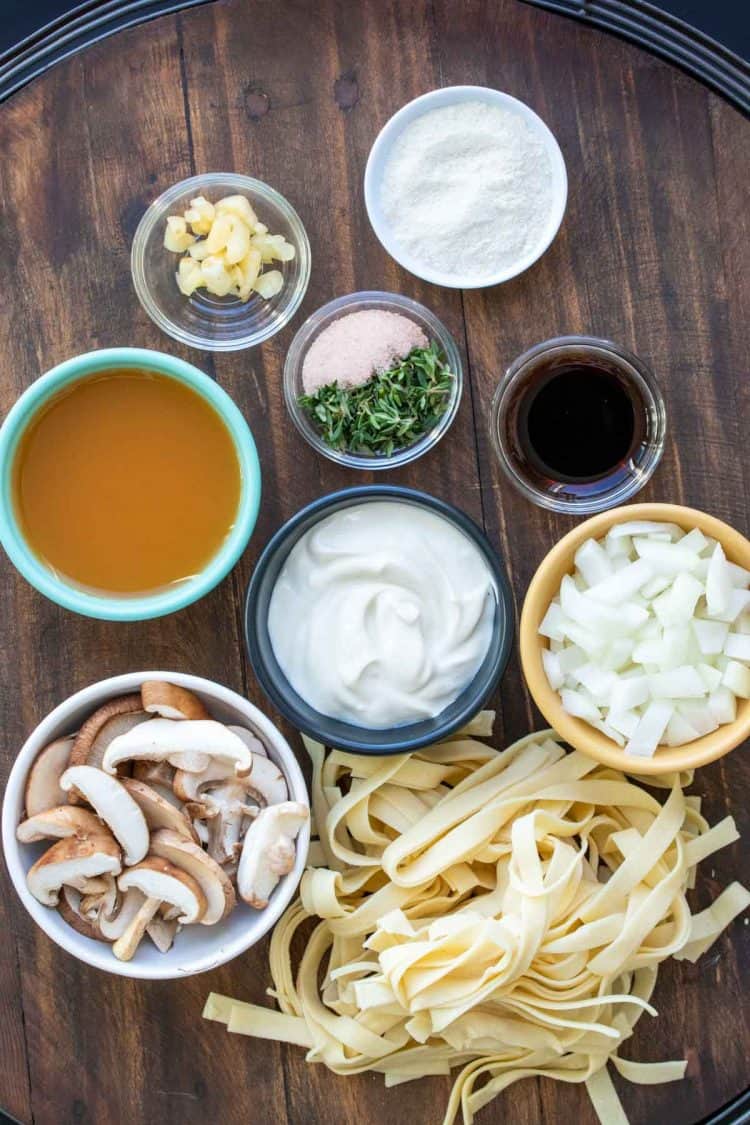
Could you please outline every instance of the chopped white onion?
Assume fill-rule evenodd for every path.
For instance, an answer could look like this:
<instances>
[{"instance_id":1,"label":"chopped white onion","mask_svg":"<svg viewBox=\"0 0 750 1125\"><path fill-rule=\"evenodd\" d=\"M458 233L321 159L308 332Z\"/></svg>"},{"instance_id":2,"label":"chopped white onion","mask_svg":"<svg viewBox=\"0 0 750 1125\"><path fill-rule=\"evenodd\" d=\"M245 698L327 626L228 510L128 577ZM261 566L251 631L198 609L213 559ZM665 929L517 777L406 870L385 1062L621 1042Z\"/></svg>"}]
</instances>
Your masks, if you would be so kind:
<instances>
[{"instance_id":1,"label":"chopped white onion","mask_svg":"<svg viewBox=\"0 0 750 1125\"><path fill-rule=\"evenodd\" d=\"M736 718L737 698L750 698L750 571L726 559L722 545L696 528L685 533L674 524L631 520L614 526L602 541L588 540L577 549L573 574L564 576L558 595L549 606L538 632L550 642L543 654L544 669L553 690L559 691L564 709L595 727L631 754L651 757L659 745L680 746Z\"/></svg>"},{"instance_id":2,"label":"chopped white onion","mask_svg":"<svg viewBox=\"0 0 750 1125\"><path fill-rule=\"evenodd\" d=\"M638 756L651 757L660 743L665 730L674 713L674 706L662 701L653 701L648 706L641 717L635 730L625 747L626 752Z\"/></svg>"},{"instance_id":3,"label":"chopped white onion","mask_svg":"<svg viewBox=\"0 0 750 1125\"><path fill-rule=\"evenodd\" d=\"M732 583L726 562L726 557L721 546L718 542L710 559L706 581L706 600L708 612L712 617L725 613L729 608L730 597L732 592Z\"/></svg>"}]
</instances>

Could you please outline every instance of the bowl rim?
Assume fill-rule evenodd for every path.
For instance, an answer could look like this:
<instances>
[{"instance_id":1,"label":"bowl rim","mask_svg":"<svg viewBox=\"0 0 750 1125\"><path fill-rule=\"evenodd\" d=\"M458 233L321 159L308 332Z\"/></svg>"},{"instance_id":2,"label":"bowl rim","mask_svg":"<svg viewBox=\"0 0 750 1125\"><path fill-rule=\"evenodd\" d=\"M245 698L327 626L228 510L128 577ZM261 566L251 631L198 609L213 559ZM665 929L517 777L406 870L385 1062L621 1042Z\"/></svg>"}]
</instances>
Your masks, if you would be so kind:
<instances>
[{"instance_id":1,"label":"bowl rim","mask_svg":"<svg viewBox=\"0 0 750 1125\"><path fill-rule=\"evenodd\" d=\"M3 797L2 812L2 838L5 861L14 888L27 912L52 941L81 962L113 974L133 979L168 980L208 971L232 960L262 939L274 925L295 893L305 867L310 839L310 820L299 833L294 869L282 881L265 910L258 913L263 920L260 931L248 942L241 936L226 942L220 952L191 958L188 964L142 965L137 960L122 963L114 957L109 946L81 936L62 920L55 909L43 905L28 891L25 868L21 862L22 846L14 836L23 804L23 791L29 768L39 751L64 730L66 717L78 707L89 704L94 708L113 696L134 691L146 679L161 679L182 686L209 700L218 700L236 711L262 733L276 755L289 785L290 797L311 806L308 790L295 755L282 733L258 708L233 690L203 677L185 673L158 671L147 671L121 674L98 681L79 690L59 704L36 725L19 751L10 772Z\"/></svg>"},{"instance_id":2,"label":"bowl rim","mask_svg":"<svg viewBox=\"0 0 750 1125\"><path fill-rule=\"evenodd\" d=\"M229 395L212 379L193 365L177 357L149 349L118 347L90 351L65 360L37 378L16 400L0 428L0 542L19 573L42 594L57 604L78 614L103 620L126 621L147 620L177 611L195 602L215 587L233 567L244 550L255 526L261 498L261 470L255 442L246 420ZM240 466L241 490L235 522L219 549L198 575L168 589L152 594L121 595L92 592L57 577L31 550L15 517L12 495L12 470L18 445L29 423L54 395L73 383L108 369L127 366L144 368L181 382L199 394L217 413L229 431Z\"/></svg>"},{"instance_id":3,"label":"bowl rim","mask_svg":"<svg viewBox=\"0 0 750 1125\"><path fill-rule=\"evenodd\" d=\"M265 694L282 715L299 730L328 746L369 756L385 756L413 751L425 746L432 745L454 733L474 717L503 676L509 661L515 631L514 602L508 578L500 559L482 530L468 515L450 503L422 491L402 486L378 484L349 487L317 498L297 512L276 531L265 547L255 567L247 588L243 617L246 647L256 678ZM313 515L318 523L331 508L345 501L346 505L379 499L393 500L417 504L445 517L471 540L486 560L496 585L497 601L504 631L493 663L484 676L486 684L481 693L468 699L450 721L422 735L405 733L423 723L408 724L380 732L335 720L311 708L317 720L312 725L290 700L297 696L282 673L283 685L269 672L258 643L255 624L259 591L268 569L277 553L300 525ZM399 730L404 732L400 738L389 737L379 745L362 741L355 732L366 729L368 734L394 735ZM329 737L330 727L333 722L351 732L351 737ZM463 691L468 690L475 681L471 681Z\"/></svg>"},{"instance_id":4,"label":"bowl rim","mask_svg":"<svg viewBox=\"0 0 750 1125\"><path fill-rule=\"evenodd\" d=\"M286 355L283 372L283 390L286 407L297 430L315 451L330 460L347 468L377 471L396 468L413 462L433 448L445 435L455 420L462 398L464 383L463 361L456 340L443 323L430 309L413 299L397 293L378 290L362 290L334 298L310 314L295 333ZM293 384L315 334L339 318L336 314L348 309L353 312L359 310L386 305L424 321L444 352L455 377L454 386L447 409L431 429L410 446L395 451L389 456L377 457L338 451L328 446L305 425L305 416L297 402Z\"/></svg>"},{"instance_id":5,"label":"bowl rim","mask_svg":"<svg viewBox=\"0 0 750 1125\"><path fill-rule=\"evenodd\" d=\"M374 233L387 253L406 270L426 281L443 287L457 289L477 289L488 288L508 281L524 272L544 255L558 234L567 207L568 187L567 169L559 142L545 121L525 102L503 91L490 87L474 85L455 85L434 89L411 100L397 110L384 124L370 148L364 176L364 194L366 211ZM538 245L513 265L481 279L475 277L463 278L454 274L432 269L401 248L382 219L377 196L380 184L379 174L390 146L409 123L433 109L470 100L475 100L504 105L518 113L535 129L543 140L552 165L553 179L556 189L545 235Z\"/></svg>"},{"instance_id":6,"label":"bowl rim","mask_svg":"<svg viewBox=\"0 0 750 1125\"><path fill-rule=\"evenodd\" d=\"M229 172L207 172L188 177L170 186L150 203L141 217L132 240L130 259L131 277L138 300L154 324L172 338L194 349L211 353L239 351L254 347L268 340L285 327L297 311L307 291L311 273L311 248L307 231L297 211L286 197L268 183L241 173ZM218 183L255 195L271 202L282 211L293 230L299 264L300 275L288 305L262 329L250 331L235 339L223 341L211 340L186 330L162 312L152 295L145 267L144 255L146 243L154 228L162 219L168 207L186 191L196 191Z\"/></svg>"},{"instance_id":7,"label":"bowl rim","mask_svg":"<svg viewBox=\"0 0 750 1125\"><path fill-rule=\"evenodd\" d=\"M581 719L567 714L563 709L558 693L549 686L543 667L541 654L548 642L536 632L551 599L544 591L554 576L556 589L563 574L571 571L574 552L587 538L600 538L615 524L636 519L649 519L675 523L688 529L696 527L720 541L730 559L750 569L750 541L734 528L708 513L684 505L656 502L647 502L619 507L598 514L582 522L557 542L540 563L528 587L521 613L519 633L519 648L522 671L532 698L544 717L563 739L573 747L606 765L631 774L650 776L700 767L721 758L750 736L750 700L740 701L738 717L709 734L678 747L658 749L651 759L627 754L610 739Z\"/></svg>"}]
</instances>

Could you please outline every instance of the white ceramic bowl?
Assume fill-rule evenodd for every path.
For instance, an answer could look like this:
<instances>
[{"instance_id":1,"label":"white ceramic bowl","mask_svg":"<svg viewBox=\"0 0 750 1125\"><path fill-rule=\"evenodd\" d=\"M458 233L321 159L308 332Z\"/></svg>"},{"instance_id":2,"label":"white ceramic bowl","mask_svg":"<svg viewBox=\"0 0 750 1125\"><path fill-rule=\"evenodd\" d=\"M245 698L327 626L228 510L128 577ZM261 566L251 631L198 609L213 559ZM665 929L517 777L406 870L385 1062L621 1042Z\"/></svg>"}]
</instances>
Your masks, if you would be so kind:
<instances>
[{"instance_id":1,"label":"white ceramic bowl","mask_svg":"<svg viewBox=\"0 0 750 1125\"><path fill-rule=\"evenodd\" d=\"M373 230L386 251L409 272L429 282L446 287L465 289L489 287L507 281L523 272L542 256L555 237L563 219L567 201L567 173L561 150L553 134L542 120L529 106L510 95L494 89L478 86L455 86L432 91L409 102L388 120L373 144L366 167L364 184L365 204ZM536 246L511 266L480 279L434 270L404 249L394 236L381 207L380 191L384 170L394 143L406 127L427 112L466 101L479 101L511 110L526 120L544 143L551 163L553 179L553 201L547 221Z\"/></svg>"},{"instance_id":2,"label":"white ceramic bowl","mask_svg":"<svg viewBox=\"0 0 750 1125\"><path fill-rule=\"evenodd\" d=\"M298 836L295 867L280 881L267 908L259 912L240 902L226 920L213 926L190 925L178 934L171 950L163 955L149 942L143 942L130 962L117 961L110 945L81 936L62 919L56 909L42 905L31 895L26 884L26 872L52 841L29 845L18 843L15 833L23 811L23 797L27 773L38 752L55 738L76 731L83 720L109 698L138 690L145 679L162 679L194 691L217 720L253 728L288 781L290 799L309 804L307 789L293 750L275 726L254 705L231 690L200 677L172 672L155 671L125 674L95 683L62 702L37 726L19 752L7 782L2 809L2 839L6 863L16 890L29 914L52 940L82 962L115 974L140 979L172 979L207 971L226 963L256 944L274 925L294 894L306 864L310 834L309 821Z\"/></svg>"}]
</instances>

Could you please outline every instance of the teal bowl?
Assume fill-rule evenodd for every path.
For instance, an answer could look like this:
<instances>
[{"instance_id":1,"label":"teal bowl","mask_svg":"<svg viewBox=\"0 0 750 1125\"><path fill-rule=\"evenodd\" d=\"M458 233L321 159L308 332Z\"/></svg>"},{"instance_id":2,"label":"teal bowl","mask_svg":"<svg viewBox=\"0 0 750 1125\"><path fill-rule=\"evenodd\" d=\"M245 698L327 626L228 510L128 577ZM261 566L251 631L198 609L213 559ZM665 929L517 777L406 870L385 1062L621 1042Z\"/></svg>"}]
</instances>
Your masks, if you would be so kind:
<instances>
[{"instance_id":1,"label":"teal bowl","mask_svg":"<svg viewBox=\"0 0 750 1125\"><path fill-rule=\"evenodd\" d=\"M155 618L180 610L207 594L227 575L245 548L256 523L261 495L261 472L254 439L244 418L230 397L210 378L192 365L178 358L154 351L135 348L113 348L90 352L67 360L41 376L21 396L11 409L0 429L0 541L14 565L30 584L52 601L79 614L104 620L133 621ZM241 492L235 523L221 547L198 575L165 590L143 595L111 595L91 591L59 578L30 549L16 520L12 498L12 467L19 442L28 424L41 408L61 390L80 379L110 368L127 366L144 368L182 382L203 397L221 417L234 442L241 471Z\"/></svg>"}]
</instances>

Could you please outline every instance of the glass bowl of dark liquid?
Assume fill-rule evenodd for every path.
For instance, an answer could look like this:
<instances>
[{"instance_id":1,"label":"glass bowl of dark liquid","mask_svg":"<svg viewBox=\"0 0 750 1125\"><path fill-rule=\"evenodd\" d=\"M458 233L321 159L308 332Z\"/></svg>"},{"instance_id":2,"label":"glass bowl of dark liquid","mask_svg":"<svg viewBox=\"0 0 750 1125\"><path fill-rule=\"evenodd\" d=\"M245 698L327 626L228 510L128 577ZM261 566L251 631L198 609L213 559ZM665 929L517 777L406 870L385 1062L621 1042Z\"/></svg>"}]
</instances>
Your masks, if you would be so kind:
<instances>
[{"instance_id":1,"label":"glass bowl of dark liquid","mask_svg":"<svg viewBox=\"0 0 750 1125\"><path fill-rule=\"evenodd\" d=\"M571 514L591 514L622 504L640 490L655 471L664 449L666 418L664 402L651 372L635 355L607 340L590 337L558 337L537 345L516 359L502 379L492 400L491 435L501 466L512 481L528 498L542 507Z\"/></svg>"}]
</instances>

